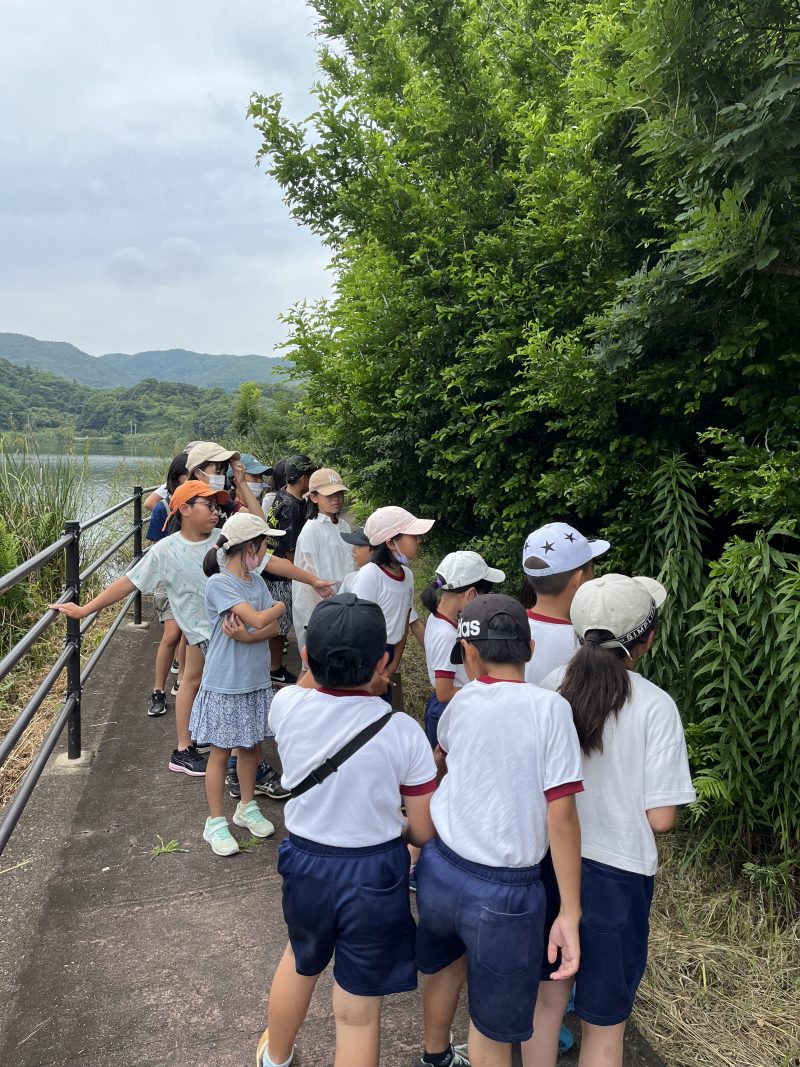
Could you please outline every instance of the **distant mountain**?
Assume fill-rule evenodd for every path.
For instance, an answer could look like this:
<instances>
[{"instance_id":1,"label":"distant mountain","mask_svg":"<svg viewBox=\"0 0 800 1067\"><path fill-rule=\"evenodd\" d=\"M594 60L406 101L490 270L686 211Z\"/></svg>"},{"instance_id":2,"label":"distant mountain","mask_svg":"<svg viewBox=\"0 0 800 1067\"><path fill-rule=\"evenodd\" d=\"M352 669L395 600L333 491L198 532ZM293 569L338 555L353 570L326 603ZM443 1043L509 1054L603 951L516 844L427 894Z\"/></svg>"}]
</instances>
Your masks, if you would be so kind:
<instances>
[{"instance_id":1,"label":"distant mountain","mask_svg":"<svg viewBox=\"0 0 800 1067\"><path fill-rule=\"evenodd\" d=\"M130 354L117 353L94 357L65 342L41 341L30 336L0 332L0 357L14 364L49 372L94 388L111 388L134 385L147 378L207 387L218 387L230 392L235 391L245 380L266 383L275 379L277 371L289 365L288 361L280 358L254 355L214 355L178 349Z\"/></svg>"}]
</instances>

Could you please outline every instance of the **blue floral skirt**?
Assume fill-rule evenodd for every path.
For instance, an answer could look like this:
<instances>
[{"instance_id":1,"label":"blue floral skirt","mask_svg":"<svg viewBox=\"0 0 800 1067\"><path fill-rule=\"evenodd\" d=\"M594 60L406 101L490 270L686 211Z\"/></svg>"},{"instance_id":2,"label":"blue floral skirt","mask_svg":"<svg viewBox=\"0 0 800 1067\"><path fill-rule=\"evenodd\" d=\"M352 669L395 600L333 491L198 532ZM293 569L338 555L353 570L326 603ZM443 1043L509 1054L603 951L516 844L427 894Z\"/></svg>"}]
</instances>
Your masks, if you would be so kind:
<instances>
[{"instance_id":1,"label":"blue floral skirt","mask_svg":"<svg viewBox=\"0 0 800 1067\"><path fill-rule=\"evenodd\" d=\"M193 703L190 721L190 734L195 743L212 745L221 749L238 748L251 748L268 737L274 736L268 726L268 717L273 695L272 686L244 693L226 694L207 690L201 686Z\"/></svg>"}]
</instances>

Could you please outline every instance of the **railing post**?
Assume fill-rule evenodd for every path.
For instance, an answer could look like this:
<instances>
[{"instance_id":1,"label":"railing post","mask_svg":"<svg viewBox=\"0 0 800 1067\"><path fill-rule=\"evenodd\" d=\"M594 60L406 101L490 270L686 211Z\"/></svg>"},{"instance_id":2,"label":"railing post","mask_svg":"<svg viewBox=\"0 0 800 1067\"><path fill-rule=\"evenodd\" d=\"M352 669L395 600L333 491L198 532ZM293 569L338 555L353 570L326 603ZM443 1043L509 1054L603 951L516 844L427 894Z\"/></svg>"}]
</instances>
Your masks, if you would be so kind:
<instances>
[{"instance_id":1,"label":"railing post","mask_svg":"<svg viewBox=\"0 0 800 1067\"><path fill-rule=\"evenodd\" d=\"M142 499L143 489L140 485L133 488L134 498L133 504L134 512L133 558L135 562L142 558ZM134 625L142 625L142 605L141 592L137 592L134 601Z\"/></svg>"},{"instance_id":2,"label":"railing post","mask_svg":"<svg viewBox=\"0 0 800 1067\"><path fill-rule=\"evenodd\" d=\"M66 623L66 645L73 645L73 652L67 663L67 695L75 695L75 704L67 722L68 736L68 759L79 759L81 755L81 621L67 616ZM65 585L74 591L73 603L80 603L81 588L80 575L80 537L81 525L79 521L68 521L65 525L65 534L72 534L72 539L66 549Z\"/></svg>"}]
</instances>

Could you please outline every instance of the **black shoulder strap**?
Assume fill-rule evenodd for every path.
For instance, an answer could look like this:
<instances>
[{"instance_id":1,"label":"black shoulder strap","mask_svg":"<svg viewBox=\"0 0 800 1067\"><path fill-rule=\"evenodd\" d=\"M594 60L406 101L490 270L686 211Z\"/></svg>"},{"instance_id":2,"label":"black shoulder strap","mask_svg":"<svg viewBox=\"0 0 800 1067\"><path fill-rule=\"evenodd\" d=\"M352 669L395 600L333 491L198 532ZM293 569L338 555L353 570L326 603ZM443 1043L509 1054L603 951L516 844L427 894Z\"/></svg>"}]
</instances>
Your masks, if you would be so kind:
<instances>
[{"instance_id":1,"label":"black shoulder strap","mask_svg":"<svg viewBox=\"0 0 800 1067\"><path fill-rule=\"evenodd\" d=\"M296 786L290 790L293 799L303 794L323 781L337 770L349 758L371 739L379 733L392 717L395 711L390 711L370 724L357 734L332 756L327 759Z\"/></svg>"}]
</instances>

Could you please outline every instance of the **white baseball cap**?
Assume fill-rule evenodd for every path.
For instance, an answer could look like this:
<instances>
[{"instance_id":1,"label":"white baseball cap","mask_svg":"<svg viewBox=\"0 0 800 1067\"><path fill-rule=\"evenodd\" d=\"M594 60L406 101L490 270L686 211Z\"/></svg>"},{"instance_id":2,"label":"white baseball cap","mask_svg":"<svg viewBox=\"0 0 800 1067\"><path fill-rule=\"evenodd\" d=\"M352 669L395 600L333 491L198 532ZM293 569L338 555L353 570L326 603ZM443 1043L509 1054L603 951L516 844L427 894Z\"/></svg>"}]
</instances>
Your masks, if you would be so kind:
<instances>
[{"instance_id":1,"label":"white baseball cap","mask_svg":"<svg viewBox=\"0 0 800 1067\"><path fill-rule=\"evenodd\" d=\"M194 444L193 448L187 454L187 469L190 474L197 468L211 462L227 462L240 459L239 452L229 450L214 442L201 441Z\"/></svg>"},{"instance_id":2,"label":"white baseball cap","mask_svg":"<svg viewBox=\"0 0 800 1067\"><path fill-rule=\"evenodd\" d=\"M245 511L240 511L226 520L221 529L221 534L225 537L226 542L223 548L231 547L243 543L261 536L278 537L284 536L286 531L272 528L260 517Z\"/></svg>"},{"instance_id":3,"label":"white baseball cap","mask_svg":"<svg viewBox=\"0 0 800 1067\"><path fill-rule=\"evenodd\" d=\"M664 604L667 594L663 585L653 578L639 576L631 577L614 573L610 573L583 583L577 590L570 609L570 617L577 635L582 639L592 630L609 631L621 645L630 644L643 634L654 622L659 608Z\"/></svg>"},{"instance_id":4,"label":"white baseball cap","mask_svg":"<svg viewBox=\"0 0 800 1067\"><path fill-rule=\"evenodd\" d=\"M378 546L399 535L404 534L421 535L427 533L434 524L435 520L417 518L406 510L398 506L387 506L378 509L369 516L364 525L364 531L372 547Z\"/></svg>"},{"instance_id":5,"label":"white baseball cap","mask_svg":"<svg viewBox=\"0 0 800 1067\"><path fill-rule=\"evenodd\" d=\"M497 584L502 583L505 579L505 573L501 570L489 567L478 552L465 550L452 552L445 556L436 569L438 587L444 591L469 587L482 580Z\"/></svg>"},{"instance_id":6,"label":"white baseball cap","mask_svg":"<svg viewBox=\"0 0 800 1067\"><path fill-rule=\"evenodd\" d=\"M525 574L534 577L543 577L566 572L582 567L591 560L607 552L611 546L609 542L600 539L591 541L573 527L563 522L552 522L530 533L525 541L522 554L522 563Z\"/></svg>"}]
</instances>

